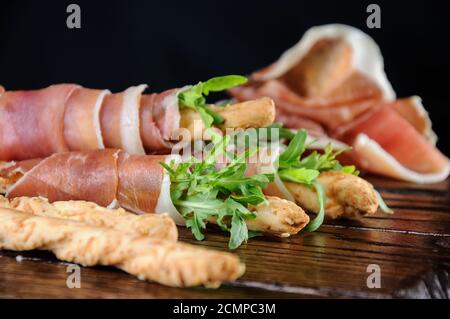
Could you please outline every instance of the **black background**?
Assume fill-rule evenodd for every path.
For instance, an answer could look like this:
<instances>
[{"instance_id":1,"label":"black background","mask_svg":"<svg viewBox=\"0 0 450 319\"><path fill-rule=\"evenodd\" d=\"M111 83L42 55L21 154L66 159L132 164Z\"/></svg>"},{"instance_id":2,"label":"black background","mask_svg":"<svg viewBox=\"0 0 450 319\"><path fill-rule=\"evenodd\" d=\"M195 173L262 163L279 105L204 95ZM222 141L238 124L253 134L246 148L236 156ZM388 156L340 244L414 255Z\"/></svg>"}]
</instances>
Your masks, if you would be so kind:
<instances>
[{"instance_id":1,"label":"black background","mask_svg":"<svg viewBox=\"0 0 450 319\"><path fill-rule=\"evenodd\" d=\"M321 0L271 1L169 1L127 1L35 0L31 1L2 1L0 8L0 83L8 89L32 89L62 82L75 82L88 87L105 88L117 91L136 84L147 83L154 92L191 83L214 76L228 74L247 74L271 63L285 50L296 43L308 28L315 25L338 22L352 25L371 35L380 46L384 56L387 75L399 96L420 95L431 114L435 130L440 138L438 145L446 154L450 154L450 133L447 113L450 106L450 49L450 12L445 1L325 1ZM68 29L66 25L66 8L71 2L81 5L82 29ZM381 29L367 29L366 24L366 7L370 2L381 5Z\"/></svg>"}]
</instances>

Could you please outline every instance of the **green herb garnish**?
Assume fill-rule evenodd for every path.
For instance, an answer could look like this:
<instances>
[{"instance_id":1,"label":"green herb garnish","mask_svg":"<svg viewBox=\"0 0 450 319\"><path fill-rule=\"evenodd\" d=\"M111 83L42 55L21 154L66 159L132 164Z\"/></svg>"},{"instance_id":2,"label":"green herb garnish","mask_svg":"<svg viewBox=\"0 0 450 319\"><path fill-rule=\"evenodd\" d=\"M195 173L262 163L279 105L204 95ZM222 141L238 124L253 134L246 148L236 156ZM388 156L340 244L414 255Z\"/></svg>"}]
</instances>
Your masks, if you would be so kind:
<instances>
[{"instance_id":1,"label":"green herb garnish","mask_svg":"<svg viewBox=\"0 0 450 319\"><path fill-rule=\"evenodd\" d=\"M384 201L381 195L378 191L374 189L375 192L378 199L379 206L383 213L388 214L393 214L393 210L387 206L387 205Z\"/></svg>"},{"instance_id":2,"label":"green herb garnish","mask_svg":"<svg viewBox=\"0 0 450 319\"><path fill-rule=\"evenodd\" d=\"M319 207L319 211L315 219L311 221L305 229L307 231L314 231L319 228L323 221L325 213L324 210L326 200L326 196L323 187L317 179L321 172L326 171L341 171L346 173L358 175L359 173L354 166L342 166L336 158L340 154L346 150L346 149L333 152L331 143L326 147L322 155L315 151L303 158L301 158L307 147L306 141L307 139L307 130L301 129L293 136L286 150L278 157L278 175L282 180L292 182L299 183L315 189L318 197Z\"/></svg>"},{"instance_id":3,"label":"green herb garnish","mask_svg":"<svg viewBox=\"0 0 450 319\"><path fill-rule=\"evenodd\" d=\"M322 185L316 179L322 171L337 171L358 176L359 172L354 165L342 166L336 158L336 157L346 151L350 150L350 148L333 151L332 145L328 144L324 150L323 154L314 151L303 158L301 158L307 146L306 144L307 134L305 130L301 129L295 134L290 131L284 133L283 138L291 140L285 152L280 155L278 161L278 174L281 179L286 181L304 184L309 187L314 187L318 197L319 207L319 211L315 219L310 222L305 229L307 231L314 231L320 227L324 219L326 196ZM380 208L385 214L392 214L392 210L386 205L380 193L375 190Z\"/></svg>"},{"instance_id":4,"label":"green herb garnish","mask_svg":"<svg viewBox=\"0 0 450 319\"><path fill-rule=\"evenodd\" d=\"M316 230L322 225L325 215L325 209L326 195L323 187L321 183L316 180L315 179L312 183L318 195L319 211L317 215L304 229L305 231L312 232Z\"/></svg>"},{"instance_id":5,"label":"green herb garnish","mask_svg":"<svg viewBox=\"0 0 450 319\"><path fill-rule=\"evenodd\" d=\"M220 124L224 122L224 118L219 114L210 109L206 102L206 96L208 96L210 92L218 92L226 90L239 85L245 84L247 81L246 77L235 75L227 75L229 76L215 77L205 82L201 82L179 93L178 97L180 106L190 108L196 110L199 114L206 128L210 127L214 124Z\"/></svg>"},{"instance_id":6,"label":"green herb garnish","mask_svg":"<svg viewBox=\"0 0 450 319\"><path fill-rule=\"evenodd\" d=\"M277 143L278 139L285 139L287 139L285 140L290 141L294 138L296 134L292 131L289 129L283 127L282 123L274 123L269 126L262 128L257 129L257 133L259 138L262 134L262 130L266 130L266 140L271 142L275 140ZM272 136L272 129L278 129L278 133L276 137Z\"/></svg>"},{"instance_id":7,"label":"green herb garnish","mask_svg":"<svg viewBox=\"0 0 450 319\"><path fill-rule=\"evenodd\" d=\"M187 161L177 165L173 161L169 165L160 163L168 172L171 182L171 197L174 204L186 221L186 225L192 232L197 240L203 240L207 223L214 219L221 229L230 233L229 248L234 250L251 237L259 234L250 232L245 221L256 217L255 213L248 209L248 205L257 205L267 201L262 191L273 179L273 174L259 174L251 176L245 176L247 165L246 160L252 155L248 151L230 160L230 163L221 169L217 168L216 161L218 154L226 154L225 149L229 141L229 137L224 138L213 134L213 141L214 145L202 161L192 157Z\"/></svg>"}]
</instances>

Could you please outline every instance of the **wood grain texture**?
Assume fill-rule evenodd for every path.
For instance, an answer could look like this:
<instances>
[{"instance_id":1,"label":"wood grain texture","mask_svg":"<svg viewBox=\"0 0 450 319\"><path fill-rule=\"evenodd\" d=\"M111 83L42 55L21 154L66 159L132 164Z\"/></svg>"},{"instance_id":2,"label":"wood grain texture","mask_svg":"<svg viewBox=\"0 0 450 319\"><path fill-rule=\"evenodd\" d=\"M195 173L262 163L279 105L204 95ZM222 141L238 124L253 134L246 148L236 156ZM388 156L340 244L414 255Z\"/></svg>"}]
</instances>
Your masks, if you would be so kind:
<instances>
[{"instance_id":1,"label":"wood grain texture","mask_svg":"<svg viewBox=\"0 0 450 319\"><path fill-rule=\"evenodd\" d=\"M42 252L19 253L0 250L0 297L5 298L188 298L307 298L316 297L357 298L449 298L450 292L450 180L434 185L421 185L404 183L376 177L367 177L381 192L386 201L395 211L395 215L386 215L379 212L374 217L352 220L328 221L315 233L304 233L289 239L255 238L240 248L236 252L247 265L247 271L241 279L232 283L225 283L221 288L213 290L204 288L186 289L169 288L139 280L118 270L102 267L81 269L81 289L69 289L66 285L67 275L66 270L67 264L57 261L52 255ZM227 238L214 229L208 229L207 240L196 242L188 230L180 228L180 240L221 250L227 250ZM378 264L381 269L381 289L371 289L366 286L368 264ZM26 258L20 262L15 261L17 254Z\"/></svg>"}]
</instances>

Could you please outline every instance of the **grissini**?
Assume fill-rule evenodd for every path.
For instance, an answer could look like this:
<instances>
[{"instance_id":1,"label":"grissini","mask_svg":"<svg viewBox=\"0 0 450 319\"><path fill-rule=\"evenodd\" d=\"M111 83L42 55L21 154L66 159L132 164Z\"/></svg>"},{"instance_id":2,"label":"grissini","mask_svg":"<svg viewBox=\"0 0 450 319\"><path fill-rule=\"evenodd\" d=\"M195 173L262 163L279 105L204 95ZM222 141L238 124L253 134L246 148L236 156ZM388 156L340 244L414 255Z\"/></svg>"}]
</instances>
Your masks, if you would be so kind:
<instances>
[{"instance_id":1,"label":"grissini","mask_svg":"<svg viewBox=\"0 0 450 319\"><path fill-rule=\"evenodd\" d=\"M199 134L190 136L189 140L202 138L205 127L213 126L219 129L232 128L260 127L271 124L275 116L275 107L271 99L260 99L223 107L198 103L209 92L223 88L223 80L229 85L234 85L245 78L234 76L215 78L204 83L206 93L194 91L198 86L187 86L183 88L169 90L161 93L145 94L146 85L133 86L122 92L113 94L108 90L96 90L85 88L75 84L58 84L40 90L18 91L7 91L0 95L0 160L22 160L46 157L56 152L83 151L110 148L122 149L131 154L167 154L183 135L191 132L195 119L199 120ZM207 122L210 114L214 114L214 123ZM229 83L230 79L236 81L236 77L238 82ZM197 92L200 96L191 98Z\"/></svg>"},{"instance_id":2,"label":"grissini","mask_svg":"<svg viewBox=\"0 0 450 319\"><path fill-rule=\"evenodd\" d=\"M260 231L279 237L286 238L296 234L308 224L310 220L309 216L304 213L299 214L298 211L302 209L293 202L274 196L267 196L268 204L261 204L255 207L251 207L252 210L255 210L258 217L247 221L248 229L256 231Z\"/></svg>"},{"instance_id":3,"label":"grissini","mask_svg":"<svg viewBox=\"0 0 450 319\"><path fill-rule=\"evenodd\" d=\"M78 221L82 222L88 225L108 227L124 232L172 242L176 242L178 238L178 231L174 221L170 218L168 214L152 214L138 215L128 212L121 208L111 209L100 206L92 202L80 201L61 201L50 203L47 198L39 197L19 197L9 200L0 195L0 207L11 208L38 216L59 218Z\"/></svg>"},{"instance_id":4,"label":"grissini","mask_svg":"<svg viewBox=\"0 0 450 319\"><path fill-rule=\"evenodd\" d=\"M331 172L322 172L316 179L321 183L326 193L325 212L326 216L332 219L345 218L352 218L372 215L376 213L378 208L378 199L373 186L363 179L357 176L340 172L329 171ZM320 210L317 198L317 193L315 189L299 183L284 181L285 190L281 191L276 185L270 185L265 191L266 194L279 195L277 196L292 198L300 206L309 211L317 213ZM290 195L282 195L286 193L286 189Z\"/></svg>"},{"instance_id":5,"label":"grissini","mask_svg":"<svg viewBox=\"0 0 450 319\"><path fill-rule=\"evenodd\" d=\"M296 203L308 211L316 213L323 211L324 215L333 219L342 218L352 218L372 215L376 213L379 206L386 212L390 211L370 183L358 176L359 173L354 166L342 166L337 158L346 150L333 151L331 145L326 146L323 152L313 152L305 155L306 148L309 143L307 134L305 130L300 130L296 133L280 128L281 135L290 140L289 145L274 143L269 146L260 147L259 151L269 157L271 165L264 165L259 161L252 165L250 174L254 173L269 172L275 174L275 180L263 189L266 195L284 198Z\"/></svg>"},{"instance_id":6,"label":"grissini","mask_svg":"<svg viewBox=\"0 0 450 319\"><path fill-rule=\"evenodd\" d=\"M137 214L158 213L168 213L178 225L186 225L186 215L198 210L188 205L188 212L184 203L174 202L173 197L174 192L172 188L174 181L161 163L182 163L181 157L173 155L130 155L120 150L105 149L97 151L58 153L37 162L35 166L26 171L19 169L20 162L15 163L14 171L21 171L25 173L9 187L6 194L7 198L43 196L51 202L60 201L81 200L94 202L104 207L113 208L122 207ZM250 230L260 231L270 235L284 236L296 234L304 227L309 219L303 209L280 199L273 199L253 205L248 213L254 212L254 217L243 219ZM225 222L233 224L231 219L225 218ZM9 169L4 172L8 176Z\"/></svg>"},{"instance_id":7,"label":"grissini","mask_svg":"<svg viewBox=\"0 0 450 319\"><path fill-rule=\"evenodd\" d=\"M218 113L224 118L224 122L217 127L225 133L227 129L263 128L272 124L275 118L275 106L273 100L266 98L261 98L254 100L246 101L230 105L225 107L211 106L211 109ZM187 130L185 132L192 140L198 140L204 138L206 128L198 112L185 108L180 110L181 117L180 122L181 127Z\"/></svg>"},{"instance_id":8,"label":"grissini","mask_svg":"<svg viewBox=\"0 0 450 319\"><path fill-rule=\"evenodd\" d=\"M210 286L216 286L225 281L233 281L243 274L244 268L237 257L229 253L213 251L185 244L170 242L164 240L152 239L146 236L138 236L106 227L90 226L82 222L58 218L38 216L7 208L0 208L0 249L5 249L17 251L44 250L53 252L57 258L64 261L77 263L86 266L104 265L117 267L143 280L148 280L175 287L188 287L201 285Z\"/></svg>"}]
</instances>

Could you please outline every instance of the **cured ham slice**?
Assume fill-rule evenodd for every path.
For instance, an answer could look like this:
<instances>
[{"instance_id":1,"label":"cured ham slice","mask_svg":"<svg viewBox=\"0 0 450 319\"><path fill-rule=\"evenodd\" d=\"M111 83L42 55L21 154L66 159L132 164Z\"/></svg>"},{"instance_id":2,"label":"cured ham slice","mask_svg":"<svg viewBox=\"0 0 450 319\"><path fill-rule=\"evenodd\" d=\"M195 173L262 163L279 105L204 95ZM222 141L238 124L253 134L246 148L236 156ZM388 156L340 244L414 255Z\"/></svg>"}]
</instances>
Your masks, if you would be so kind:
<instances>
[{"instance_id":1,"label":"cured ham slice","mask_svg":"<svg viewBox=\"0 0 450 319\"><path fill-rule=\"evenodd\" d=\"M71 84L62 84L60 85L54 85L42 90L24 91L7 91L0 96L0 159L5 160L18 160L43 157L56 152L63 152L69 150L64 137L64 106L71 93L79 86Z\"/></svg>"},{"instance_id":2,"label":"cured ham slice","mask_svg":"<svg viewBox=\"0 0 450 319\"><path fill-rule=\"evenodd\" d=\"M261 85L255 92L251 87L234 89L232 94L240 100L250 98L254 99L263 96L267 96L276 101L277 109L277 119L281 121L286 117L292 118L287 127L293 128L300 128L304 120L308 119L316 122L320 125L324 125L329 129L333 129L354 119L355 117L371 107L376 100L375 99L363 100L344 100L332 102L324 98L305 99L299 96L291 90L279 80L271 80Z\"/></svg>"},{"instance_id":3,"label":"cured ham slice","mask_svg":"<svg viewBox=\"0 0 450 319\"><path fill-rule=\"evenodd\" d=\"M145 154L144 148L140 134L140 114L141 96L147 85L141 85L137 87L132 87L121 93L113 94L106 97L101 112L101 124L105 146L109 148L120 148L132 154Z\"/></svg>"},{"instance_id":4,"label":"cured ham slice","mask_svg":"<svg viewBox=\"0 0 450 319\"><path fill-rule=\"evenodd\" d=\"M164 171L159 163L165 161L165 156L148 156L130 155L121 151L118 160L119 183L117 197L120 206L132 211L142 213L151 212L155 211L160 194L164 175ZM149 191L153 192L149 197Z\"/></svg>"},{"instance_id":5,"label":"cured ham slice","mask_svg":"<svg viewBox=\"0 0 450 319\"><path fill-rule=\"evenodd\" d=\"M157 94L142 94L147 86L143 85L128 88L124 92L113 94L108 90L97 90L84 88L73 84L61 84L38 90L0 92L0 160L19 160L46 157L56 152L96 150L106 148L120 148L131 154L160 153L168 153L172 146L171 140L175 135L180 126L180 115L178 101L179 88Z\"/></svg>"},{"instance_id":6,"label":"cured ham slice","mask_svg":"<svg viewBox=\"0 0 450 319\"><path fill-rule=\"evenodd\" d=\"M13 161L9 162L0 162L0 194L5 194L9 188L29 170L36 165L42 160L38 159L33 159L31 160L26 160L17 162Z\"/></svg>"},{"instance_id":7,"label":"cured ham slice","mask_svg":"<svg viewBox=\"0 0 450 319\"><path fill-rule=\"evenodd\" d=\"M273 64L252 74L250 83L246 86L234 88L230 92L237 100L252 99L267 95L273 99L277 106L277 118L289 128L306 128L309 132L325 141L330 137L353 147L353 151L343 158L367 171L413 182L439 182L449 175L449 160L435 148L436 136L431 128L431 122L419 97L396 99L396 95L384 72L383 59L379 47L370 37L359 30L345 25L332 24L313 28L307 31L299 43L287 51Z\"/></svg>"},{"instance_id":8,"label":"cured ham slice","mask_svg":"<svg viewBox=\"0 0 450 319\"><path fill-rule=\"evenodd\" d=\"M114 208L120 206L139 214L148 213L169 213L176 222L182 224L183 220L173 205L170 198L170 182L164 168L158 163L174 159L174 156L164 156L130 155L121 150L106 149L94 151L57 153L45 159L36 161L27 165L24 174L7 190L6 197L11 198L24 196L31 197L41 196L48 198L50 202L58 201L77 200L91 201L103 206ZM0 177L4 176L7 170L0 170Z\"/></svg>"},{"instance_id":9,"label":"cured ham slice","mask_svg":"<svg viewBox=\"0 0 450 319\"><path fill-rule=\"evenodd\" d=\"M45 157L57 152L74 151L86 151L107 148L123 149L130 154L141 155L146 154L168 154L176 146L180 148L194 140L208 138L204 133L206 129L198 112L185 107L180 114L179 93L186 88L174 89L154 94L143 94L147 86L141 85L129 88L123 92L113 94L109 91L88 89L72 84L66 84L33 91L6 92L0 95L0 160L18 160ZM269 97L223 107L210 106L213 111L221 114L224 119L223 123L213 128L224 131L228 128L251 128L264 127L272 124L275 116L275 105ZM180 124L184 125L182 130Z\"/></svg>"},{"instance_id":10,"label":"cured ham slice","mask_svg":"<svg viewBox=\"0 0 450 319\"><path fill-rule=\"evenodd\" d=\"M340 82L355 70L368 78L371 82L376 83L384 99L391 100L395 99L396 95L384 71L384 65L382 56L378 46L371 37L359 30L349 26L337 24L331 24L322 26L314 27L307 31L302 38L296 45L285 52L280 59L270 66L260 71L254 73L252 76L253 81L264 82L273 79L280 78L302 62L303 58L307 57L311 50L316 45L315 51L326 51L332 49L331 54L327 52L323 53L319 58L309 57L310 61L316 59L312 66L320 66L322 69L321 79L327 78L330 73L329 70L323 70L323 65L327 68L333 70L338 69L330 82ZM326 45L320 42L317 49L317 42L325 40ZM327 87L333 88L338 85L332 84ZM315 75L309 78L315 79L319 77ZM319 95L323 95L324 91L319 91ZM313 73L320 74L316 69ZM341 62L336 65L336 60Z\"/></svg>"},{"instance_id":11,"label":"cured ham slice","mask_svg":"<svg viewBox=\"0 0 450 319\"><path fill-rule=\"evenodd\" d=\"M437 141L437 137L432 129L432 125L428 113L423 106L421 98L417 96L413 96L413 97L398 99L389 103L390 106L414 127L417 131L419 133L427 139L431 144L435 145Z\"/></svg>"},{"instance_id":12,"label":"cured ham slice","mask_svg":"<svg viewBox=\"0 0 450 319\"><path fill-rule=\"evenodd\" d=\"M158 94L144 95L141 100L141 109L140 117L142 125L140 127L141 136L146 149L149 153L162 152L169 150L172 146L172 145L169 141L174 138L174 135L180 126L180 114L178 104L178 99L177 95L179 90L174 89Z\"/></svg>"},{"instance_id":13,"label":"cured ham slice","mask_svg":"<svg viewBox=\"0 0 450 319\"><path fill-rule=\"evenodd\" d=\"M101 129L100 118L100 111L105 97L111 93L109 90L97 90L82 88L78 88L72 93L65 106L64 125L64 137L69 149L73 151L82 151L100 149L105 148Z\"/></svg>"},{"instance_id":14,"label":"cured ham slice","mask_svg":"<svg viewBox=\"0 0 450 319\"><path fill-rule=\"evenodd\" d=\"M7 196L11 198L15 197L24 196L32 197L39 196L46 197L50 201L83 200L95 202L102 206L109 206L115 203L118 185L118 177L117 160L119 151L115 150L105 150L82 153L61 153L55 154L43 160L29 171L14 185L8 191Z\"/></svg>"},{"instance_id":15,"label":"cured ham slice","mask_svg":"<svg viewBox=\"0 0 450 319\"><path fill-rule=\"evenodd\" d=\"M418 183L422 179L429 180L426 176L420 177L420 174L430 174L434 176L444 175L448 174L449 168L449 160L442 154L417 131L413 126L392 108L386 105L379 105L353 122L349 125L340 129L336 137L354 146L356 154L360 157L359 161L362 167L369 167L374 166L373 170L381 171L383 169L394 177L401 176L399 171L396 175L394 172L394 166L403 166L401 170L405 173L409 170L418 173L415 179ZM383 150L378 157L385 158L387 153L391 158L389 161L385 159L376 163L372 163L374 158L373 153L377 148ZM367 154L363 153L362 150L367 150Z\"/></svg>"}]
</instances>

